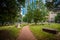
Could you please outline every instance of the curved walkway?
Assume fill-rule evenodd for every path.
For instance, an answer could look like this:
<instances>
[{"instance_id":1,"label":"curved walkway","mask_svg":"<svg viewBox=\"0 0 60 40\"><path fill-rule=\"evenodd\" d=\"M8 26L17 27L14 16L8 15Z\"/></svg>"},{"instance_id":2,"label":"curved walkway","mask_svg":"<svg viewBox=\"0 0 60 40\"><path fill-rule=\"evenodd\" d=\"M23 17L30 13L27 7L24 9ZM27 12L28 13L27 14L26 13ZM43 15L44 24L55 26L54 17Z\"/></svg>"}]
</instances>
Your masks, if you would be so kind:
<instances>
[{"instance_id":1,"label":"curved walkway","mask_svg":"<svg viewBox=\"0 0 60 40\"><path fill-rule=\"evenodd\" d=\"M24 26L26 27L23 27L18 38L16 39L19 40L38 40L36 39L35 38L32 33L29 29L29 26Z\"/></svg>"}]
</instances>

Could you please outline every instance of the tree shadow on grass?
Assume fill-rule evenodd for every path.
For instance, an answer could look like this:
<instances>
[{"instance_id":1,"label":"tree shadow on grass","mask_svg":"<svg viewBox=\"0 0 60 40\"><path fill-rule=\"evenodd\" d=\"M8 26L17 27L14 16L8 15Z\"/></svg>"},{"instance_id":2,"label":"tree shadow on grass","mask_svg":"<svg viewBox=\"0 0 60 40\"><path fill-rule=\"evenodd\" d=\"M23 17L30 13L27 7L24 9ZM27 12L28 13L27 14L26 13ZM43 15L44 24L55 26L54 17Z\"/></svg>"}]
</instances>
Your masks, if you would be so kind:
<instances>
[{"instance_id":1,"label":"tree shadow on grass","mask_svg":"<svg viewBox=\"0 0 60 40\"><path fill-rule=\"evenodd\" d=\"M17 40L14 38L13 37L10 33L10 30L0 30L0 40Z\"/></svg>"}]
</instances>

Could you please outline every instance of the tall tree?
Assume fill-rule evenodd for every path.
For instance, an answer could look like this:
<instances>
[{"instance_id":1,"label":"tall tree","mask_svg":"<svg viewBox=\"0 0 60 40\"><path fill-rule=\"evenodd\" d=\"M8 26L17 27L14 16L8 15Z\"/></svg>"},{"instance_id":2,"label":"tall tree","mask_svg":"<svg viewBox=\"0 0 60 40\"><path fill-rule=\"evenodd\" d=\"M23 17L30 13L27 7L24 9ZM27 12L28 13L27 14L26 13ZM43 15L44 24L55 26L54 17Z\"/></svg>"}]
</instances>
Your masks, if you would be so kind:
<instances>
[{"instance_id":1,"label":"tall tree","mask_svg":"<svg viewBox=\"0 0 60 40\"><path fill-rule=\"evenodd\" d=\"M20 2L17 0L0 0L0 22L2 25L6 22L13 23L16 21L19 9L19 6L22 6L17 4L20 4L18 3L22 4L24 1L20 0ZM21 3L21 2L22 2L22 3Z\"/></svg>"},{"instance_id":2,"label":"tall tree","mask_svg":"<svg viewBox=\"0 0 60 40\"><path fill-rule=\"evenodd\" d=\"M41 22L46 20L46 16L48 15L48 11L42 1L43 0L38 0L40 1L36 1L36 9L35 7L34 12L33 16L34 14L33 19L35 23L36 24L39 20Z\"/></svg>"},{"instance_id":3,"label":"tall tree","mask_svg":"<svg viewBox=\"0 0 60 40\"><path fill-rule=\"evenodd\" d=\"M35 1L37 2L33 2L29 5L28 6L28 10L27 15L25 15L31 23L32 19L35 23L35 25L38 21L42 22L40 21L45 21L46 19L46 15L47 17L48 12L45 6L42 1L42 0L37 1L37 0Z\"/></svg>"},{"instance_id":4,"label":"tall tree","mask_svg":"<svg viewBox=\"0 0 60 40\"><path fill-rule=\"evenodd\" d=\"M28 11L26 15L25 13L25 18L26 18L28 23L31 23L32 17L33 19L33 15L32 10L30 6L28 6Z\"/></svg>"}]
</instances>

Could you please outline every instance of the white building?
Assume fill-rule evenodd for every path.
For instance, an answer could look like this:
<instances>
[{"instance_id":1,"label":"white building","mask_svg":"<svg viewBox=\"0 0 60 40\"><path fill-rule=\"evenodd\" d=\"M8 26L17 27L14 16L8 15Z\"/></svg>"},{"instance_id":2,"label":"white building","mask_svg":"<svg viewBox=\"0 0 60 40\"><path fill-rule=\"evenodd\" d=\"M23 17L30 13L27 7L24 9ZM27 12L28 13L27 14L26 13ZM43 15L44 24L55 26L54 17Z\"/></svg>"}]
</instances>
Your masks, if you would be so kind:
<instances>
[{"instance_id":1,"label":"white building","mask_svg":"<svg viewBox=\"0 0 60 40\"><path fill-rule=\"evenodd\" d=\"M49 14L48 20L51 22L54 22L55 18L55 17L57 14L51 11Z\"/></svg>"}]
</instances>

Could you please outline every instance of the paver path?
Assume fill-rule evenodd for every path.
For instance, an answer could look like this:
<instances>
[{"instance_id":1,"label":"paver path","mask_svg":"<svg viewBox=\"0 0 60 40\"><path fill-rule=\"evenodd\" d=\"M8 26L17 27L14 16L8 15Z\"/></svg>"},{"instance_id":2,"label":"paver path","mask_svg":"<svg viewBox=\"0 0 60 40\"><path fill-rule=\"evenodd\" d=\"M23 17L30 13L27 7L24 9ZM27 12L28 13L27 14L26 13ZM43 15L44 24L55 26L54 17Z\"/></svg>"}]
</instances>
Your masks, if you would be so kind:
<instances>
[{"instance_id":1,"label":"paver path","mask_svg":"<svg viewBox=\"0 0 60 40\"><path fill-rule=\"evenodd\" d=\"M24 26L26 27L23 27L17 40L34 40L38 40L36 39L35 38L32 33L29 29L29 26Z\"/></svg>"}]
</instances>

